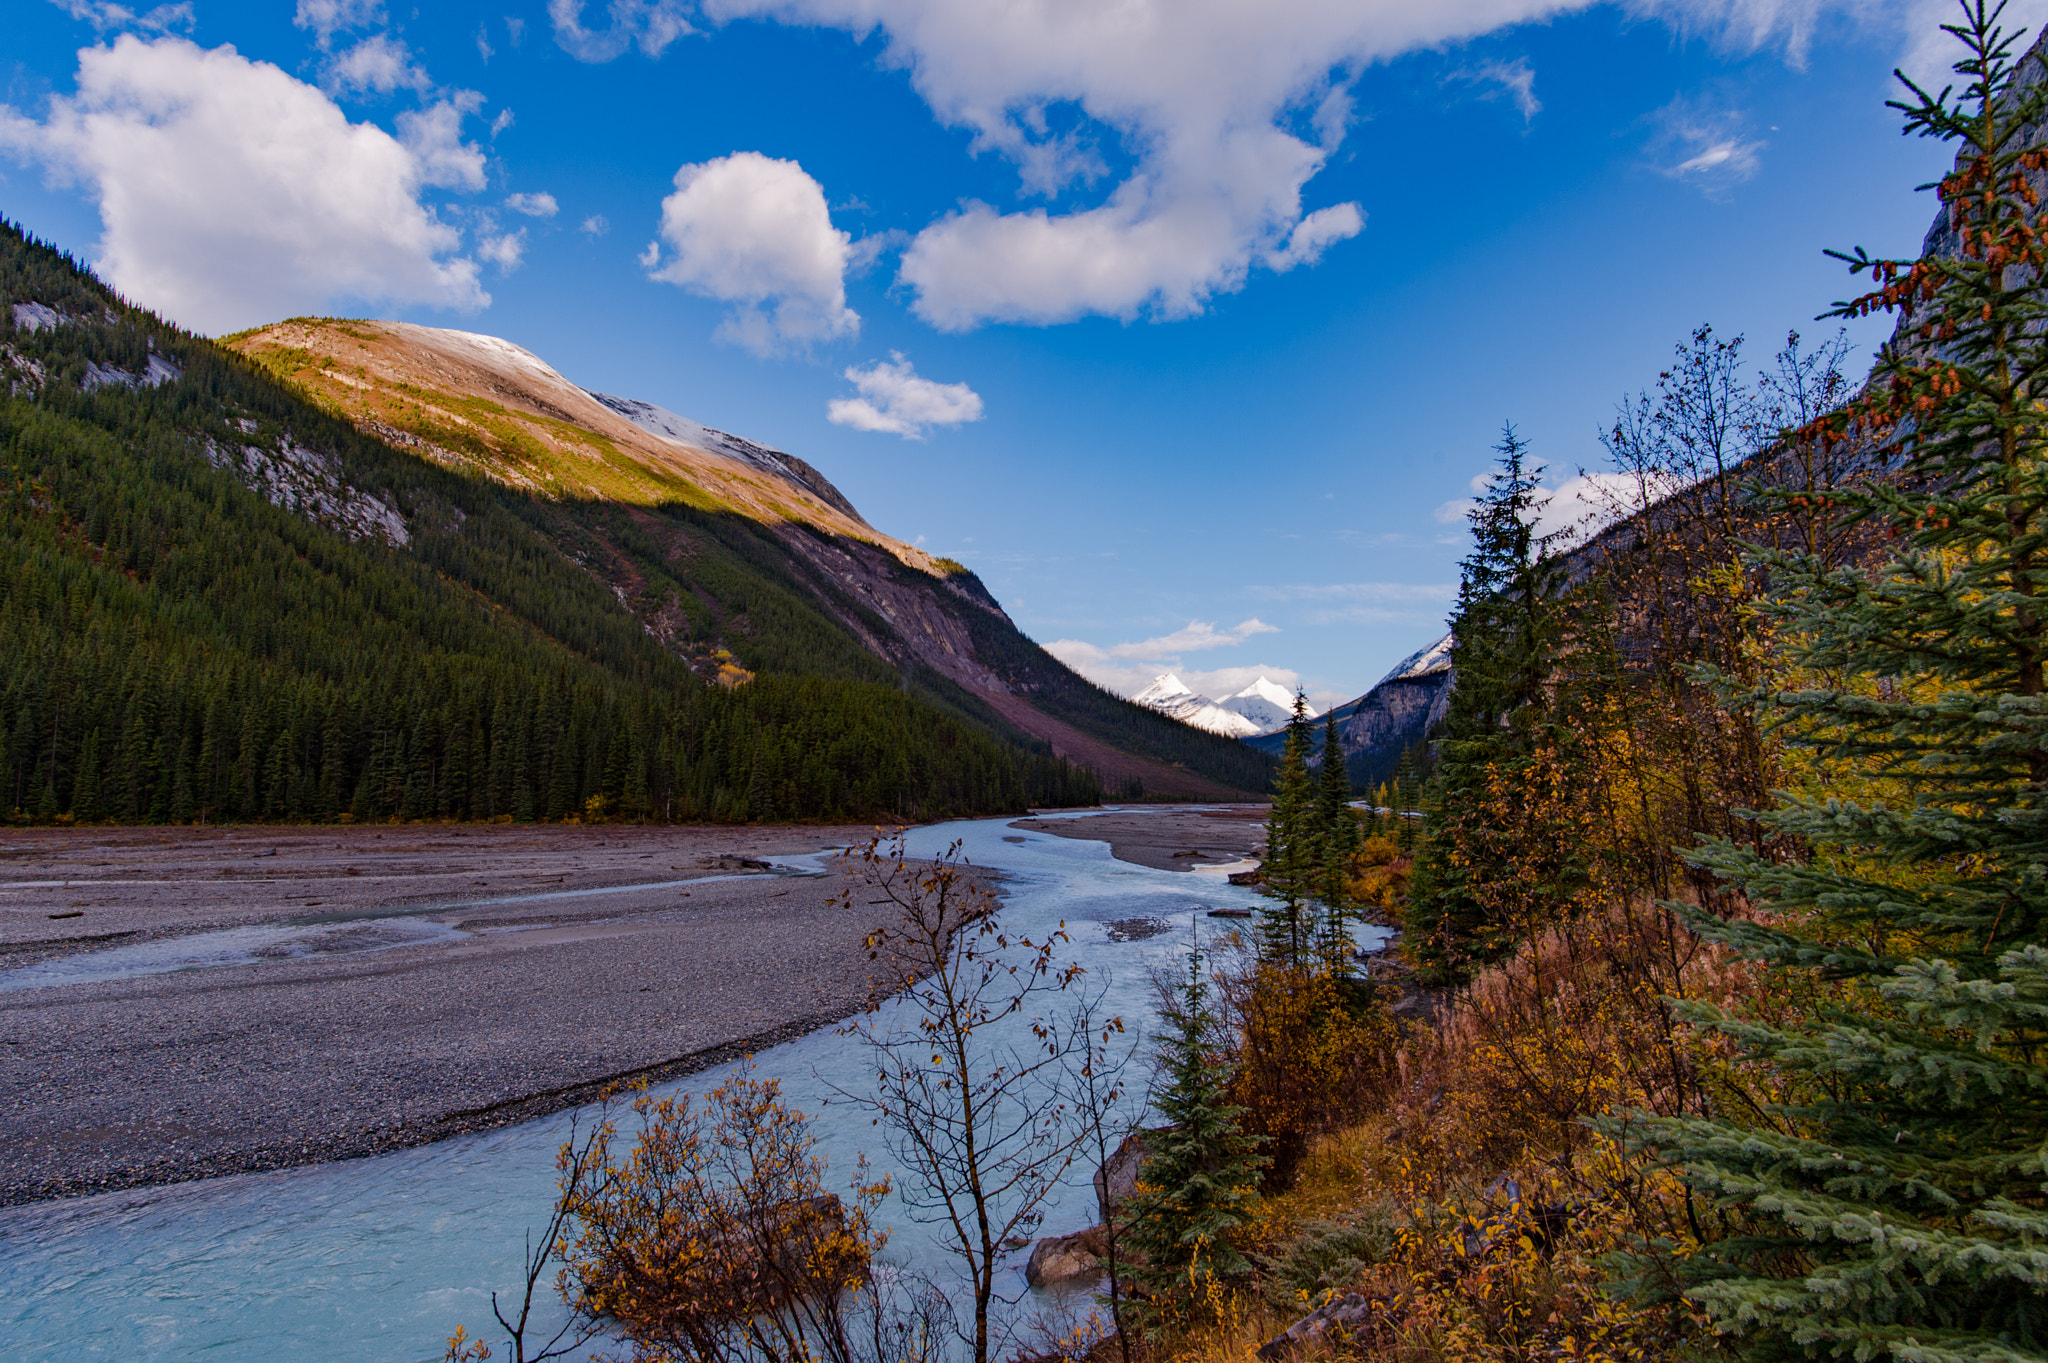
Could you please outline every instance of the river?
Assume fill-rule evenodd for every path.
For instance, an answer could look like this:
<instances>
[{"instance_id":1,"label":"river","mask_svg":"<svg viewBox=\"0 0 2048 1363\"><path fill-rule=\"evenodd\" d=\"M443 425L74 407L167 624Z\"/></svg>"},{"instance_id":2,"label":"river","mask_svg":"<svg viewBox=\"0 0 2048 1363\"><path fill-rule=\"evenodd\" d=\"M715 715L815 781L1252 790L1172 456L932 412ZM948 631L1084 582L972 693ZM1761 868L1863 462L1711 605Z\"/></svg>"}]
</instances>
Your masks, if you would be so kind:
<instances>
[{"instance_id":1,"label":"river","mask_svg":"<svg viewBox=\"0 0 2048 1363\"><path fill-rule=\"evenodd\" d=\"M316 1356L329 1362L436 1359L457 1323L490 1340L490 1294L517 1281L524 1232L543 1223L554 1192L553 1156L568 1131L571 1113L525 1125L370 1158L0 1210L0 1359L261 1360ZM1141 1025L1151 1017L1147 966L1186 950L1191 922L1207 934L1229 925L1202 916L1203 908L1256 903L1253 891L1228 885L1221 873L1156 871L1115 860L1106 843L1015 831L1001 817L914 829L907 842L912 856L935 856L957 838L969 861L1004 875L1006 928L1036 937L1064 921L1073 941L1067 953L1107 995L1104 1010ZM786 1096L812 1114L836 1183L850 1180L858 1152L878 1145L868 1116L829 1099L828 1079L846 1084L865 1072L857 1044L828 1027L755 1057L759 1076L780 1078ZM885 1258L943 1278L958 1276L930 1232L892 1203L881 1214L894 1233ZM1078 1229L1096 1220L1087 1173L1080 1168L1047 1207L1044 1234ZM1131 919L1168 920L1176 930L1142 941L1115 941L1107 925ZM708 1089L726 1072L716 1069L680 1082L675 1089ZM1022 1294L1022 1251L1011 1264L1010 1287Z\"/></svg>"}]
</instances>

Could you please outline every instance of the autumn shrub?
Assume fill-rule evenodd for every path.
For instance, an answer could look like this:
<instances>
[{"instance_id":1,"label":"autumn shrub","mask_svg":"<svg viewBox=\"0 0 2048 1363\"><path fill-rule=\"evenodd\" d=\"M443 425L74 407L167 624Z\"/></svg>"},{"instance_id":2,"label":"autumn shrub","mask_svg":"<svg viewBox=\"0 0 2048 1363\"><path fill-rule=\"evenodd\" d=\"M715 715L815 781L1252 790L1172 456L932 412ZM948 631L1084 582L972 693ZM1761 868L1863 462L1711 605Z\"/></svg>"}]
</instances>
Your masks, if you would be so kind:
<instances>
[{"instance_id":1,"label":"autumn shrub","mask_svg":"<svg viewBox=\"0 0 2048 1363\"><path fill-rule=\"evenodd\" d=\"M1271 1189L1288 1188L1313 1137L1340 1124L1376 1096L1393 1072L1394 1024L1384 998L1368 989L1361 990L1322 965L1290 967L1268 961L1244 960L1218 974L1229 1020L1241 1040L1232 1099L1244 1112L1245 1128L1263 1138L1270 1163L1265 1184Z\"/></svg>"},{"instance_id":2,"label":"autumn shrub","mask_svg":"<svg viewBox=\"0 0 2048 1363\"><path fill-rule=\"evenodd\" d=\"M847 1363L866 1357L847 1307L868 1281L870 1262L887 1237L870 1219L887 1183L856 1179L846 1200L827 1189L809 1118L782 1101L776 1080L756 1080L744 1069L702 1098L637 1096L630 1106L640 1125L626 1150L610 1115L592 1132L581 1179L568 1193L574 1225L563 1248L563 1289L573 1309L632 1347L635 1363L683 1359L714 1363L801 1358Z\"/></svg>"}]
</instances>

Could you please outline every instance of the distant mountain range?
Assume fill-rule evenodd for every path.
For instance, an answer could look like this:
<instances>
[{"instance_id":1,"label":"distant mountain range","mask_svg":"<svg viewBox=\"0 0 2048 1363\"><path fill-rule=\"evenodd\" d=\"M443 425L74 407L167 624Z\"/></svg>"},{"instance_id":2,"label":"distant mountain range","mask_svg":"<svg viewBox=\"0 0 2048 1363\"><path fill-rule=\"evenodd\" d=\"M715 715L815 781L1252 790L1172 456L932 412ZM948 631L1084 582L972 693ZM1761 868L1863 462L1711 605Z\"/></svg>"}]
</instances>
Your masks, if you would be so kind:
<instances>
[{"instance_id":1,"label":"distant mountain range","mask_svg":"<svg viewBox=\"0 0 2048 1363\"><path fill-rule=\"evenodd\" d=\"M1173 673L1160 675L1132 698L1133 703L1150 708L1197 729L1232 738L1245 739L1274 733L1286 727L1292 716L1294 694L1262 675L1249 686L1220 700L1211 700L1192 691ZM1319 713L1311 706L1306 711L1312 717Z\"/></svg>"}]
</instances>

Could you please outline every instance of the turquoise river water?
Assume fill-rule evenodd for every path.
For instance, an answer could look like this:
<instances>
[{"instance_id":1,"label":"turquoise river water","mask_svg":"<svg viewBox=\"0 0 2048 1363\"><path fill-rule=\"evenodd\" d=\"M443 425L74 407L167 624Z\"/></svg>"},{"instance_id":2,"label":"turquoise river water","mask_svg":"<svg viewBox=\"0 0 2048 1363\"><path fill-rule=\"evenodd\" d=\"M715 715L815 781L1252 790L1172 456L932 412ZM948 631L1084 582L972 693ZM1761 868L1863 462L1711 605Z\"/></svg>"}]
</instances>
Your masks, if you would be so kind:
<instances>
[{"instance_id":1,"label":"turquoise river water","mask_svg":"<svg viewBox=\"0 0 2048 1363\"><path fill-rule=\"evenodd\" d=\"M221 1363L318 1357L326 1362L434 1360L457 1323L491 1340L489 1297L517 1280L524 1231L541 1223L554 1193L553 1156L570 1127L568 1113L525 1125L371 1158L0 1210L0 1360L217 1360ZM1227 925L1203 917L1205 908L1255 903L1252 891L1228 885L1220 871L1159 872L1113 859L1106 843L1014 831L1004 818L914 829L908 840L912 855L933 856L957 838L971 862L1004 875L1006 927L1034 936L1065 922L1088 983L1107 990L1104 1011L1141 1024L1151 1019L1147 966L1187 949L1191 922L1207 936ZM858 1045L829 1027L755 1057L759 1075L780 1078L787 1096L813 1114L836 1184L850 1178L858 1151L879 1145L867 1115L828 1100L830 1083L854 1084L865 1071ZM894 1232L886 1258L945 1280L958 1278L929 1230L886 1204L882 1215ZM1086 1171L1079 1167L1047 1208L1043 1234L1079 1229L1096 1219ZM1141 941L1114 941L1107 924L1130 919L1168 920L1176 929ZM1010 1267L1009 1288L1027 1299L1020 1252ZM708 1089L724 1070L682 1080L677 1088ZM815 869L814 858L785 861L791 870Z\"/></svg>"}]
</instances>

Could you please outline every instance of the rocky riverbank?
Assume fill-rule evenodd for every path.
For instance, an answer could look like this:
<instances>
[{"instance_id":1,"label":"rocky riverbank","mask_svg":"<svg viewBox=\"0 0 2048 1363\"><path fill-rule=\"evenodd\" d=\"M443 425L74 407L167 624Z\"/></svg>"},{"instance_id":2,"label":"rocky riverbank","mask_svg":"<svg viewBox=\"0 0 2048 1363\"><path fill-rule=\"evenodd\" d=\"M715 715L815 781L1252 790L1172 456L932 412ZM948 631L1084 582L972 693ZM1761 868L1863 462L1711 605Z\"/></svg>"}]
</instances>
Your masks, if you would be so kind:
<instances>
[{"instance_id":1,"label":"rocky riverbank","mask_svg":"<svg viewBox=\"0 0 2048 1363\"><path fill-rule=\"evenodd\" d=\"M466 828L27 831L0 835L0 1147L0 1204L358 1156L527 1120L581 1102L616 1077L666 1079L775 1044L860 1009L870 988L862 941L879 909L830 906L841 880L757 870L763 857L807 853L864 838L868 829Z\"/></svg>"}]
</instances>

